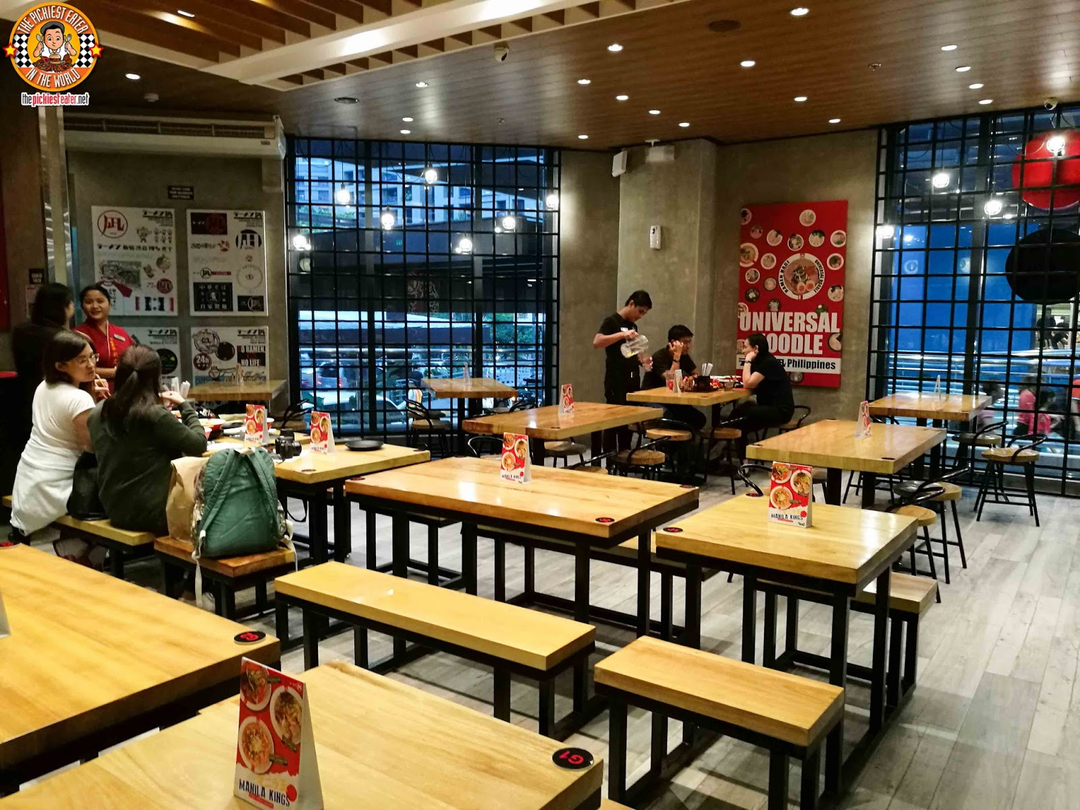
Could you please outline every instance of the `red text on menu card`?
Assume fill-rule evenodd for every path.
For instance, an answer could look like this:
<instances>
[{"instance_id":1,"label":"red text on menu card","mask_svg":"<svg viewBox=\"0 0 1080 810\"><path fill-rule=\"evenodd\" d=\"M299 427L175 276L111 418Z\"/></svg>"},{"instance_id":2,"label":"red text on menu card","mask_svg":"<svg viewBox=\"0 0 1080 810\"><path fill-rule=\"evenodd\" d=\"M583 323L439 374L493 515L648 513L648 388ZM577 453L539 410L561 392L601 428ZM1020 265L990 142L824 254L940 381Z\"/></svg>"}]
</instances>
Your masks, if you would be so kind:
<instances>
[{"instance_id":1,"label":"red text on menu card","mask_svg":"<svg viewBox=\"0 0 1080 810\"><path fill-rule=\"evenodd\" d=\"M813 478L811 466L774 462L771 469L769 496L768 521L805 528L812 527L812 500Z\"/></svg>"},{"instance_id":2,"label":"red text on menu card","mask_svg":"<svg viewBox=\"0 0 1080 810\"><path fill-rule=\"evenodd\" d=\"M531 465L529 453L529 443L527 435L506 433L503 438L503 444L501 460L500 475L504 479L521 483L527 483L531 481Z\"/></svg>"},{"instance_id":3,"label":"red text on menu card","mask_svg":"<svg viewBox=\"0 0 1080 810\"><path fill-rule=\"evenodd\" d=\"M323 806L305 683L245 657L241 664L239 720L234 787L234 795L255 806L277 810L281 808L320 810Z\"/></svg>"},{"instance_id":4,"label":"red text on menu card","mask_svg":"<svg viewBox=\"0 0 1080 810\"><path fill-rule=\"evenodd\" d=\"M245 437L245 442L262 445L265 439L267 421L266 406L249 404L246 407L244 439Z\"/></svg>"},{"instance_id":5,"label":"red text on menu card","mask_svg":"<svg viewBox=\"0 0 1080 810\"><path fill-rule=\"evenodd\" d=\"M333 452L334 444L330 415L326 412L313 411L311 415L311 449L317 453L328 453Z\"/></svg>"},{"instance_id":6,"label":"red text on menu card","mask_svg":"<svg viewBox=\"0 0 1080 810\"><path fill-rule=\"evenodd\" d=\"M561 386L560 414L566 415L574 413L574 405L573 388L572 384L565 384Z\"/></svg>"}]
</instances>

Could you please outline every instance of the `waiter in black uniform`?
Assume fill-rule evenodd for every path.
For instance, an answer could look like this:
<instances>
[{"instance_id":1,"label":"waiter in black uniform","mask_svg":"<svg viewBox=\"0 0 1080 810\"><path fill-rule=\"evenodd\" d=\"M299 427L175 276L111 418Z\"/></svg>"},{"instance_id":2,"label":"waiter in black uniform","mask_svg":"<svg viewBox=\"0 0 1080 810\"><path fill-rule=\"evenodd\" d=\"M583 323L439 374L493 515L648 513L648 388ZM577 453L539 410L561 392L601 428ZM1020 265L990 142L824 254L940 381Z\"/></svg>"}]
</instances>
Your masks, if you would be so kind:
<instances>
[{"instance_id":1,"label":"waiter in black uniform","mask_svg":"<svg viewBox=\"0 0 1080 810\"><path fill-rule=\"evenodd\" d=\"M648 369L653 359L645 351L629 358L622 354L621 349L623 342L637 337L636 324L653 307L649 293L641 289L631 294L621 309L606 318L600 326L593 342L593 347L605 350L606 357L604 389L607 404L627 405L627 394L640 390L639 367L644 365ZM631 434L629 427L622 427L612 431L604 431L604 451L609 453L617 442L618 450L630 450Z\"/></svg>"}]
</instances>

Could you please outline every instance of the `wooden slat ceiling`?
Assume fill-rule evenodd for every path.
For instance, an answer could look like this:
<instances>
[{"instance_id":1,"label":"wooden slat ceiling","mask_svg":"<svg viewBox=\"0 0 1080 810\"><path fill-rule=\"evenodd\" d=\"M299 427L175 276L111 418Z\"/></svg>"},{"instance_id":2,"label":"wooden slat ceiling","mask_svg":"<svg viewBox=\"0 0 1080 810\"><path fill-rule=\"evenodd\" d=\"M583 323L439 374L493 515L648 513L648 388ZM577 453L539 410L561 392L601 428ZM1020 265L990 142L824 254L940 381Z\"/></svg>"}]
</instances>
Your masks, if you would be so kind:
<instances>
[{"instance_id":1,"label":"wooden slat ceiling","mask_svg":"<svg viewBox=\"0 0 1080 810\"><path fill-rule=\"evenodd\" d=\"M311 83L283 92L243 84L197 70L109 50L85 85L94 109L107 107L152 114L180 111L278 113L289 133L320 136L538 144L595 149L659 140L704 136L727 142L804 135L921 118L1039 105L1049 95L1066 101L1080 98L1080 4L1072 0L803 0L811 14L799 19L788 14L795 0L760 0L750 5L721 0L691 1L511 39L509 60L496 63L489 43L403 63L342 77L340 68L313 70ZM371 5L353 0L228 0L179 0L203 30L172 26L207 49L227 46L246 54L248 46L233 34L240 13L253 21L244 33L267 43L318 34L317 8L335 10L335 25L346 10L361 17ZM80 4L103 31L149 41L141 18L126 30L116 30L123 0L85 0ZM731 18L741 23L735 32L715 33L708 23ZM356 97L360 103L349 106L333 103L340 96ZM157 106L142 101L148 90L161 96ZM130 70L144 77L137 83L122 78ZM612 41L625 46L620 54L605 50ZM757 61L749 70L738 65L743 58ZM625 103L614 100L619 92L631 96Z\"/></svg>"}]
</instances>

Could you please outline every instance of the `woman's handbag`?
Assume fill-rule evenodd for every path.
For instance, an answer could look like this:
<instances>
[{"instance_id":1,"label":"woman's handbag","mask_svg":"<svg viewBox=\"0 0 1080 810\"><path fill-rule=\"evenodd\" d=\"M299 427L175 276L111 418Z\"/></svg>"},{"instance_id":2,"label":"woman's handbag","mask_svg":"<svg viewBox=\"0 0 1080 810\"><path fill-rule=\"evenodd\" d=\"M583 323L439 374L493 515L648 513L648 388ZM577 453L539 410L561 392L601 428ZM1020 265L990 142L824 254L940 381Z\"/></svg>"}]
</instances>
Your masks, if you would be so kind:
<instances>
[{"instance_id":1,"label":"woman's handbag","mask_svg":"<svg viewBox=\"0 0 1080 810\"><path fill-rule=\"evenodd\" d=\"M98 468L96 456L90 452L83 452L76 463L73 475L72 490L67 503L67 513L78 520L103 520L108 518L100 499L99 491Z\"/></svg>"}]
</instances>

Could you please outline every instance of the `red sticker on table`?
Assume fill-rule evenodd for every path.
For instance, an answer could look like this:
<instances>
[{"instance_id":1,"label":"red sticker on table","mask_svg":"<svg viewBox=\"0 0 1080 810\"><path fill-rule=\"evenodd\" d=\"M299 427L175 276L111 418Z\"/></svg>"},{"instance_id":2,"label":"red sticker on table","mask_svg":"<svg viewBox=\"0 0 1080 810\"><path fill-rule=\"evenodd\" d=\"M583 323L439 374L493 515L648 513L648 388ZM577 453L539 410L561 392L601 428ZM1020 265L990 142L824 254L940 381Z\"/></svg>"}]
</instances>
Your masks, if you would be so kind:
<instances>
[{"instance_id":1,"label":"red sticker on table","mask_svg":"<svg viewBox=\"0 0 1080 810\"><path fill-rule=\"evenodd\" d=\"M604 524L610 524L615 522L613 518L609 517L599 517L595 519L595 523L596 522Z\"/></svg>"},{"instance_id":2,"label":"red sticker on table","mask_svg":"<svg viewBox=\"0 0 1080 810\"><path fill-rule=\"evenodd\" d=\"M696 488L692 485L686 484L680 485L682 487L680 488L688 489L692 489Z\"/></svg>"},{"instance_id":3,"label":"red sticker on table","mask_svg":"<svg viewBox=\"0 0 1080 810\"><path fill-rule=\"evenodd\" d=\"M557 750L552 756L552 761L558 766L562 768L574 770L579 770L590 767L594 761L593 755L587 749L569 747Z\"/></svg>"},{"instance_id":4,"label":"red sticker on table","mask_svg":"<svg viewBox=\"0 0 1080 810\"><path fill-rule=\"evenodd\" d=\"M265 632L259 631L246 631L234 636L234 642L241 644L252 644L262 640L266 637Z\"/></svg>"},{"instance_id":5,"label":"red sticker on table","mask_svg":"<svg viewBox=\"0 0 1080 810\"><path fill-rule=\"evenodd\" d=\"M10 547L14 547L16 544L8 540L0 541L0 548Z\"/></svg>"},{"instance_id":6,"label":"red sticker on table","mask_svg":"<svg viewBox=\"0 0 1080 810\"><path fill-rule=\"evenodd\" d=\"M663 529L664 532L671 533L682 533L683 529L676 527L668 527Z\"/></svg>"}]
</instances>

